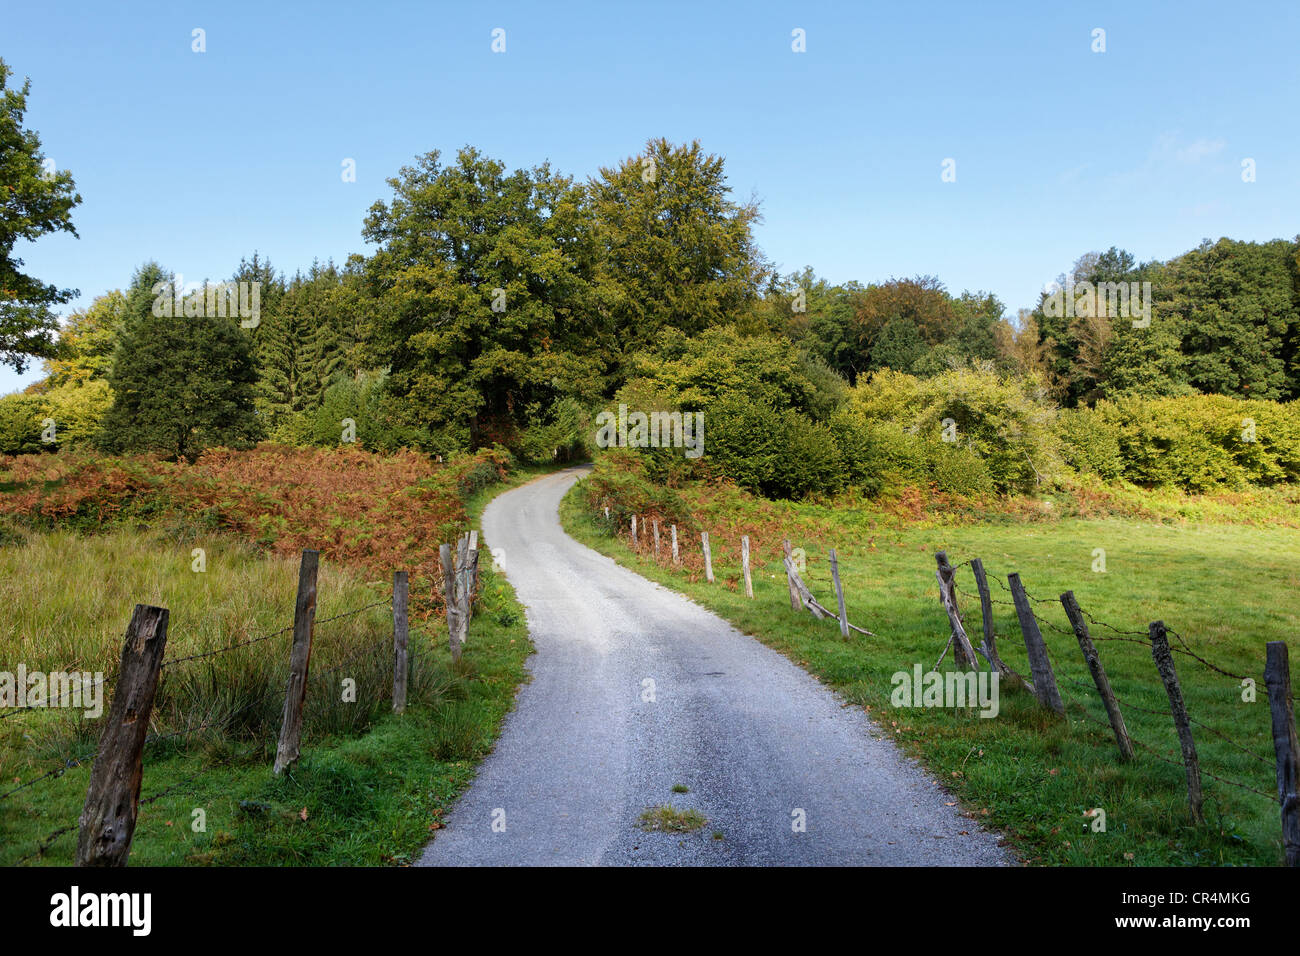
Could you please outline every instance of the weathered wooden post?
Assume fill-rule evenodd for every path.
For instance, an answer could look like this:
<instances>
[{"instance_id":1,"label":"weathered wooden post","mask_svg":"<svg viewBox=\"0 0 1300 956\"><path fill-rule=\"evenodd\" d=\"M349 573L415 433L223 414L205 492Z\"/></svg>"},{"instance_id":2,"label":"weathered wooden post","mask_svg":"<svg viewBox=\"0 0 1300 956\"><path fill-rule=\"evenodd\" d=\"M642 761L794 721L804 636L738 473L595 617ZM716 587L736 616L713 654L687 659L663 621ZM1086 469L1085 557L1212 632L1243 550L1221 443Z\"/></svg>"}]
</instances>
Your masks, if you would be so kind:
<instances>
[{"instance_id":1,"label":"weathered wooden post","mask_svg":"<svg viewBox=\"0 0 1300 956\"><path fill-rule=\"evenodd\" d=\"M395 571L394 575L393 596L394 654L393 709L395 713L403 713L405 709L409 671L408 652L409 623L408 618L408 604L409 590L408 571Z\"/></svg>"},{"instance_id":2,"label":"weathered wooden post","mask_svg":"<svg viewBox=\"0 0 1300 956\"><path fill-rule=\"evenodd\" d=\"M459 617L460 613L456 595L456 575L452 547L448 544L441 544L439 550L439 557L443 575L444 604L448 628L450 653L454 662L459 661L461 654Z\"/></svg>"},{"instance_id":3,"label":"weathered wooden post","mask_svg":"<svg viewBox=\"0 0 1300 956\"><path fill-rule=\"evenodd\" d=\"M672 560L674 565L680 565L680 559L677 532L675 524L671 524L671 548Z\"/></svg>"},{"instance_id":4,"label":"weathered wooden post","mask_svg":"<svg viewBox=\"0 0 1300 956\"><path fill-rule=\"evenodd\" d=\"M1072 591L1067 591L1059 597L1073 628L1080 648L1105 706L1121 756L1125 760L1133 760L1134 750L1119 706L1090 635L1086 622Z\"/></svg>"},{"instance_id":5,"label":"weathered wooden post","mask_svg":"<svg viewBox=\"0 0 1300 956\"><path fill-rule=\"evenodd\" d=\"M86 797L80 817L75 862L77 866L126 866L136 822L142 778L142 756L166 644L169 610L157 607L136 604L126 631L117 681L105 725L101 733Z\"/></svg>"},{"instance_id":6,"label":"weathered wooden post","mask_svg":"<svg viewBox=\"0 0 1300 956\"><path fill-rule=\"evenodd\" d=\"M849 638L849 630L845 602L838 569L838 562L836 550L832 548L829 552L831 572L838 604L838 617L842 638Z\"/></svg>"},{"instance_id":7,"label":"weathered wooden post","mask_svg":"<svg viewBox=\"0 0 1300 956\"><path fill-rule=\"evenodd\" d=\"M1193 821L1199 824L1204 822L1202 785L1198 757L1192 735L1185 703L1181 690L1163 622L1157 621L1149 624L1149 634L1152 646L1152 655L1166 690L1183 757L1188 787L1189 805Z\"/></svg>"},{"instance_id":8,"label":"weathered wooden post","mask_svg":"<svg viewBox=\"0 0 1300 956\"><path fill-rule=\"evenodd\" d=\"M1300 867L1300 743L1297 736L1289 662L1288 644L1281 641L1267 642L1265 680L1269 695L1277 770L1277 778L1286 866Z\"/></svg>"},{"instance_id":9,"label":"weathered wooden post","mask_svg":"<svg viewBox=\"0 0 1300 956\"><path fill-rule=\"evenodd\" d=\"M457 576L457 588L455 596L458 609L458 623L459 629L458 640L462 649L466 645L471 614L469 589L468 585L469 565L468 534L460 538L455 556Z\"/></svg>"},{"instance_id":10,"label":"weathered wooden post","mask_svg":"<svg viewBox=\"0 0 1300 956\"><path fill-rule=\"evenodd\" d=\"M471 595L476 594L478 587L478 563L477 559L478 545L478 530L471 530L469 533L469 550L472 556L469 567Z\"/></svg>"},{"instance_id":11,"label":"weathered wooden post","mask_svg":"<svg viewBox=\"0 0 1300 956\"><path fill-rule=\"evenodd\" d=\"M745 592L746 596L751 599L754 597L753 592L750 562L750 543L748 535L742 537L741 541L742 549L742 563Z\"/></svg>"},{"instance_id":12,"label":"weathered wooden post","mask_svg":"<svg viewBox=\"0 0 1300 956\"><path fill-rule=\"evenodd\" d=\"M709 537L707 532L702 532L701 536L705 567L706 580L711 583L715 581L712 565Z\"/></svg>"},{"instance_id":13,"label":"weathered wooden post","mask_svg":"<svg viewBox=\"0 0 1300 956\"><path fill-rule=\"evenodd\" d=\"M950 622L951 640L954 650L954 659L960 671L978 670L979 664L960 617L953 584L954 571L944 551L936 552L936 575L940 588L941 600Z\"/></svg>"},{"instance_id":14,"label":"weathered wooden post","mask_svg":"<svg viewBox=\"0 0 1300 956\"><path fill-rule=\"evenodd\" d=\"M313 634L317 592L318 550L304 550L302 554L288 678L281 730L273 772L279 774L296 762L299 756L303 707L305 700Z\"/></svg>"},{"instance_id":15,"label":"weathered wooden post","mask_svg":"<svg viewBox=\"0 0 1300 956\"><path fill-rule=\"evenodd\" d=\"M803 606L799 591L795 583L789 568L787 566L787 581L791 606L793 610L797 612L803 610ZM791 543L788 539L783 539L783 552L786 559L793 563Z\"/></svg>"},{"instance_id":16,"label":"weathered wooden post","mask_svg":"<svg viewBox=\"0 0 1300 956\"><path fill-rule=\"evenodd\" d=\"M657 563L660 547L659 523L656 517L652 522L653 548L654 557Z\"/></svg>"},{"instance_id":17,"label":"weathered wooden post","mask_svg":"<svg viewBox=\"0 0 1300 956\"><path fill-rule=\"evenodd\" d=\"M477 592L479 550L472 546L466 551L464 580L465 586L463 606L465 610L465 623L466 629L472 620L475 599Z\"/></svg>"},{"instance_id":18,"label":"weathered wooden post","mask_svg":"<svg viewBox=\"0 0 1300 956\"><path fill-rule=\"evenodd\" d=\"M989 663L991 669L995 669L1001 674L1010 674L1010 670L1000 659L997 652L993 621L992 602L985 571L981 559L975 558L970 562L975 577L981 605L983 644L981 649Z\"/></svg>"},{"instance_id":19,"label":"weathered wooden post","mask_svg":"<svg viewBox=\"0 0 1300 956\"><path fill-rule=\"evenodd\" d=\"M631 517L631 537L633 549L635 550L639 547L637 523L637 517L634 513Z\"/></svg>"},{"instance_id":20,"label":"weathered wooden post","mask_svg":"<svg viewBox=\"0 0 1300 956\"><path fill-rule=\"evenodd\" d=\"M1030 664L1035 695L1042 705L1064 715L1064 706L1057 687L1044 641L1031 605L1018 573L1010 573L1008 577L1008 584L1011 591Z\"/></svg>"}]
</instances>

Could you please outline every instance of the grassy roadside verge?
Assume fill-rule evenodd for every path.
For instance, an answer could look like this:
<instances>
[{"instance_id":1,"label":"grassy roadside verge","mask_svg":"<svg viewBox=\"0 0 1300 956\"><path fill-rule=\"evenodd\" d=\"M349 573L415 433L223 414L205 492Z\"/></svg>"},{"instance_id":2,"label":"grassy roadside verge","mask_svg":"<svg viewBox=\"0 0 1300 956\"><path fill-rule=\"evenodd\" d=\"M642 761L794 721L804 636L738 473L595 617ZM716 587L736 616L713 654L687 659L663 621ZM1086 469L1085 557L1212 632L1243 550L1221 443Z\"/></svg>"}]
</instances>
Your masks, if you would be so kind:
<instances>
[{"instance_id":1,"label":"grassy roadside verge","mask_svg":"<svg viewBox=\"0 0 1300 956\"><path fill-rule=\"evenodd\" d=\"M440 818L473 779L478 761L490 751L526 673L523 663L532 651L522 611L508 582L483 562L481 600L461 662L452 666L440 615L411 625L412 684L425 687L424 699L399 717L390 713L388 700L359 697L371 720L363 735L308 732L301 762L282 779L270 774L274 735L261 734L253 745L212 735L169 750L165 742L147 756L140 814L130 861L135 865L402 865L413 861L440 825ZM0 802L0 865L69 865L75 849L76 824L89 774L89 761ZM497 494L553 469L525 468L472 490L461 499L471 526L476 526L484 506ZM358 642L391 633L391 619L374 613L361 620ZM9 756L0 772L0 793L32 775ZM275 560L232 542L254 573L257 563ZM382 649L376 660L378 686L391 679L391 665ZM17 745L27 744L12 720ZM221 588L212 574L203 586ZM177 573L193 579L186 564ZM363 595L359 578L350 585Z\"/></svg>"},{"instance_id":2,"label":"grassy roadside verge","mask_svg":"<svg viewBox=\"0 0 1300 956\"><path fill-rule=\"evenodd\" d=\"M1154 759L1119 764L1098 704L1065 678L1091 684L1072 636L1047 633L1068 710L1066 721L1049 717L1022 687L1003 684L999 716L986 720L972 710L891 707L891 674L934 665L948 633L933 576L933 552L946 547L957 561L982 555L992 574L1022 569L1031 594L1051 598L1070 587L1099 619L1139 627L1159 616L1176 623L1209 657L1242 674L1261 670L1263 640L1294 634L1299 620L1275 599L1280 587L1295 587L1300 541L1292 530L1238 527L1164 527L1127 520L1069 520L1029 527L1015 523L879 528L870 536L834 535L827 542L825 508L802 529L796 507L782 524L790 537L808 548L808 579L816 594L833 605L824 546L838 546L851 619L881 635L841 640L834 624L791 612L779 561L779 530L732 507L707 514L718 584L704 583L695 568L675 569L629 547L584 501L581 481L561 503L561 524L579 541L696 601L795 661L873 716L880 730L925 764L979 822L1004 830L1027 863L1057 865L1275 865L1281 860L1277 800L1207 781L1206 826L1189 825L1182 767ZM1198 672L1180 659L1180 674L1193 716L1243 742L1249 753L1202 731L1196 740L1204 767L1268 793L1273 783L1267 702L1245 703L1235 680ZM1133 735L1178 758L1168 711L1146 648L1117 642L1102 645L1107 668L1120 696L1156 713L1126 712ZM757 526L769 540L756 541L755 601L743 597L736 560L738 530ZM995 604L999 650L1015 671L1029 673L1012 610ZM1095 545L1107 548L1112 566L1105 576L1088 571ZM1107 811L1107 831L1094 833L1085 814L1098 807ZM978 615L970 580L961 580L968 614Z\"/></svg>"}]
</instances>

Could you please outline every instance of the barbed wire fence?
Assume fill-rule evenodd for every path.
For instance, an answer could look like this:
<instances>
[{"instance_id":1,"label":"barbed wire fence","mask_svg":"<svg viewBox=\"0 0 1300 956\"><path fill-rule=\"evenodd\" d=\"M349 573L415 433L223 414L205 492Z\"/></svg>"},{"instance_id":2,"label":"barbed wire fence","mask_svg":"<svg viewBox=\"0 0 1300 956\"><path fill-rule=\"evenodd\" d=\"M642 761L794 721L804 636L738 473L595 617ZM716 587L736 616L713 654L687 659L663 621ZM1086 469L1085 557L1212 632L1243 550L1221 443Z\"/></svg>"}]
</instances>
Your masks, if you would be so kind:
<instances>
[{"instance_id":1,"label":"barbed wire fence","mask_svg":"<svg viewBox=\"0 0 1300 956\"><path fill-rule=\"evenodd\" d=\"M1174 660L1195 666L1199 672L1236 681L1244 700L1254 700L1256 679L1215 661L1162 621L1152 621L1144 631L1118 627L1091 615L1068 590L1055 600L1030 595L1015 572L1004 579L986 572L979 557L952 565L943 551L935 555L941 602L949 618L951 634L932 670L937 670L951 647L958 670L988 669L1021 681L1043 706L1065 717L1068 712L1056 679L1058 674L1069 686L1070 713L1114 733L1122 761L1136 759L1135 747L1146 755L1183 769L1187 779L1189 810L1194 823L1203 823L1203 778L1280 804L1286 865L1300 867L1300 745L1297 738L1288 648L1284 641L1267 641L1263 675L1267 689L1274 754L1267 757L1241 740L1190 715ZM1147 708L1113 691L1095 644L1107 642L1140 645L1149 650L1169 703L1168 709ZM835 549L829 550L830 581L813 582L833 587L839 612L821 605L811 592L802 550L783 540L783 557L792 611L808 611L817 619L836 618L845 639L851 630L874 637L871 632L848 622ZM1211 736L1253 760L1275 768L1277 788L1274 792L1202 767L1191 728ZM654 561L662 563L658 517L642 518L620 506L612 515L607 501L592 518L639 553L653 552ZM1030 675L1019 675L1002 661L996 650L994 604L1015 610L1030 666ZM1158 718L1175 730L1179 751L1176 757L1131 734L1122 717L1125 711ZM1067 674L1042 637L1043 628L1077 642L1093 684ZM957 572L968 568L974 578L980 606L980 641L971 642L959 599ZM706 581L715 582L712 550L707 531L700 533L699 554ZM745 593L752 599L749 536L741 536L740 551ZM695 573L697 561L683 562L676 525L671 525L672 566ZM1072 626L1063 627L1040 612L1059 605ZM1011 600L991 594L987 581L993 581ZM1107 718L1097 718L1089 708L1101 702Z\"/></svg>"},{"instance_id":2,"label":"barbed wire fence","mask_svg":"<svg viewBox=\"0 0 1300 956\"><path fill-rule=\"evenodd\" d=\"M330 692L332 679L351 666L367 666L377 673L392 668L391 693L380 687L371 707L391 697L394 712L405 711L411 663L407 571L394 572L392 595L322 619L315 618L319 553L304 549L301 560L294 624L212 649L175 658L150 652L150 644L165 649L168 611L137 604L129 624L119 672L65 691L39 704L11 708L0 715L0 720L47 712L74 692L97 686L114 691L97 747L61 760L55 766L0 793L0 803L58 778L93 761L85 805L78 820L52 830L15 863L21 865L42 858L63 835L78 833L76 863L125 865L139 809L167 797L196 792L213 770L275 752L274 773L288 771L299 758L308 682L317 688L316 700ZM180 729L163 733L147 733L154 703L165 674L282 637L291 634L287 675L267 680L259 692L236 708ZM130 789L129 775L116 772L133 764L142 775L146 756L156 754L168 744L189 743L208 731L229 732L241 718L277 703L283 701L280 735L275 744L264 739L210 760L158 792L142 797ZM344 658L322 670L311 671L308 665L318 629L382 608L392 608L393 633L352 649ZM461 609L467 626L478 584L476 543L467 532L453 575L456 592L447 609L453 655L457 657L465 636L454 619ZM354 680L349 701L356 703Z\"/></svg>"}]
</instances>

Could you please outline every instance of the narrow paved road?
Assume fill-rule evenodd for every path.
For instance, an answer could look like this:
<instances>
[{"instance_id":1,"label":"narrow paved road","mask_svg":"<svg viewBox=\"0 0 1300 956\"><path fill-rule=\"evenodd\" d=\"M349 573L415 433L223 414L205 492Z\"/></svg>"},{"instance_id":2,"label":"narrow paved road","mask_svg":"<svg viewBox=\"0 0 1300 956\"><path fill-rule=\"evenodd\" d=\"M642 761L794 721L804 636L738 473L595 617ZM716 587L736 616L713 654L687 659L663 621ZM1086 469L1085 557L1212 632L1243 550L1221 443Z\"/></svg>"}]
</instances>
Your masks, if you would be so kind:
<instances>
[{"instance_id":1,"label":"narrow paved road","mask_svg":"<svg viewBox=\"0 0 1300 956\"><path fill-rule=\"evenodd\" d=\"M496 747L421 858L420 865L1003 865L1013 862L994 837L957 813L933 779L899 753L858 708L845 708L835 695L790 661L693 603L571 540L559 527L557 504L582 471L574 469L543 478L499 496L488 506L482 522L485 545L504 550L506 574L524 605L537 654L530 659L533 681L523 686ZM687 834L649 833L636 826L643 809L667 803L700 811L709 820L701 830Z\"/></svg>"}]
</instances>

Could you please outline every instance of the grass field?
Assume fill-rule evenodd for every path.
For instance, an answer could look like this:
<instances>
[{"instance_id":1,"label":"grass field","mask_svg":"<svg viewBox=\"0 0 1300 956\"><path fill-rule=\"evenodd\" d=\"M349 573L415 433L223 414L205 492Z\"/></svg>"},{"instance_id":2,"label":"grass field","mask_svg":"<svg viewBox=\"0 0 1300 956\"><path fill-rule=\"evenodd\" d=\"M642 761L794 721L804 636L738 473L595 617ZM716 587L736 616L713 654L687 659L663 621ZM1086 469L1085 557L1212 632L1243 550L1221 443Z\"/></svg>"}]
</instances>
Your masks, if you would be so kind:
<instances>
[{"instance_id":1,"label":"grass field","mask_svg":"<svg viewBox=\"0 0 1300 956\"><path fill-rule=\"evenodd\" d=\"M292 621L298 562L261 542L161 520L145 526L136 512L73 530L10 527L0 548L0 598L10 610L0 628L0 671L26 668L115 672L125 626L133 603L153 603L170 608L167 661L200 654L270 634L266 641L164 669L146 753L142 803L130 861L156 865L403 864L415 857L489 749L525 675L523 662L533 648L510 585L483 562L481 600L461 662L451 664L441 614L412 615L412 673L407 713L392 715L391 583L372 571L370 553L352 563L323 554L302 757L291 772L278 779L270 771L282 708L290 635L280 632ZM71 710L50 708L0 719L0 795L53 770L64 770L0 800L0 865L70 864L100 723ZM492 494L535 473L521 470L502 481L477 481L445 512L460 511L473 523ZM419 591L429 604L433 583L416 570L410 579L413 608ZM356 680L355 702L343 700L344 677ZM331 623L328 618L378 602L379 606ZM194 547L204 548L205 571L194 571ZM390 507L390 522L401 525L405 515Z\"/></svg>"},{"instance_id":2,"label":"grass field","mask_svg":"<svg viewBox=\"0 0 1300 956\"><path fill-rule=\"evenodd\" d=\"M915 523L863 510L845 512L824 506L767 503L725 488L689 486L677 490L697 527L710 531L717 584L703 581L698 535L683 536L684 568L672 568L665 544L657 562L642 535L640 553L632 551L626 527L619 536L579 483L562 504L562 520L571 535L655 580L671 585L796 661L876 719L877 727L922 761L976 820L1005 830L1026 863L1065 865L1277 865L1282 859L1268 703L1262 677L1265 642L1300 634L1300 610L1290 598L1300 584L1300 533L1288 528L1110 519L994 520L951 524L925 516ZM954 565L979 556L991 577L1018 571L1036 604L1067 708L1067 720L1052 717L1021 685L1004 681L998 717L982 719L975 710L891 707L892 674L935 666L949 633L934 574L937 550L947 550ZM1166 696L1148 649L1100 626L1092 629L1132 735L1172 763L1141 750L1133 763L1121 764L1097 694L1057 599L1068 588L1090 615L1123 631L1145 632L1148 622L1163 618L1202 657L1231 673L1256 679L1257 701L1245 703L1240 681L1214 673L1182 653L1175 658L1191 718L1231 739L1193 727L1203 769L1265 795L1205 778L1207 824L1191 826L1184 777ZM807 551L807 582L822 604L835 608L826 549L836 547L850 621L878 634L841 640L837 624L792 611L779 555L782 536ZM1011 669L1028 675L1029 669L1013 606L993 605L999 652ZM980 611L973 577L968 566L958 572L959 599L969 632L979 634ZM738 538L750 533L755 548L754 601L744 598ZM1087 813L1099 807L1106 812L1106 832L1093 832ZM1106 571L1093 571L1097 548L1105 549ZM1010 595L992 582L993 599L1008 602Z\"/></svg>"}]
</instances>

